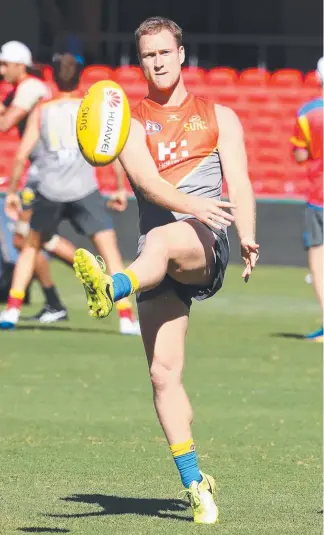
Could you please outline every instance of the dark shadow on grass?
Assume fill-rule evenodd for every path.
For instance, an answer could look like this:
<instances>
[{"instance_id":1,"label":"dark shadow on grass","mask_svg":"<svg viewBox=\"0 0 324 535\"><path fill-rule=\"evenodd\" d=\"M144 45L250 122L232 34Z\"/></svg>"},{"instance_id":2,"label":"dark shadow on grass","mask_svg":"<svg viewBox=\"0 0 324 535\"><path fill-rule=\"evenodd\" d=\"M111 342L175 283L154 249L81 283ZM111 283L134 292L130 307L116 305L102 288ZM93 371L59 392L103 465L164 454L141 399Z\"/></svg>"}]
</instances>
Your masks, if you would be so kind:
<instances>
[{"instance_id":1,"label":"dark shadow on grass","mask_svg":"<svg viewBox=\"0 0 324 535\"><path fill-rule=\"evenodd\" d=\"M192 518L181 516L173 513L179 513L185 511L188 507L187 503L178 499L166 499L136 498L122 497L110 495L94 494L80 494L67 497L61 499L68 502L83 503L99 506L101 510L92 512L64 514L47 514L46 517L57 518L77 518L132 514L162 518L174 519L191 522Z\"/></svg>"},{"instance_id":2,"label":"dark shadow on grass","mask_svg":"<svg viewBox=\"0 0 324 535\"><path fill-rule=\"evenodd\" d=\"M58 528L35 527L34 527L28 527L24 528L18 528L17 531L20 531L26 533L68 533L71 531L70 530Z\"/></svg>"},{"instance_id":3,"label":"dark shadow on grass","mask_svg":"<svg viewBox=\"0 0 324 535\"><path fill-rule=\"evenodd\" d=\"M278 333L271 333L270 335L271 337L282 338L293 339L304 340L304 336L302 334L294 333L288 333L280 332Z\"/></svg>"},{"instance_id":4,"label":"dark shadow on grass","mask_svg":"<svg viewBox=\"0 0 324 535\"><path fill-rule=\"evenodd\" d=\"M116 330L109 329L105 330L97 329L68 326L44 325L18 325L15 330L20 331L35 331L33 330L42 331L46 331L69 332L83 333L87 334L90 333L106 335L116 335L116 334L120 335L120 333Z\"/></svg>"}]
</instances>

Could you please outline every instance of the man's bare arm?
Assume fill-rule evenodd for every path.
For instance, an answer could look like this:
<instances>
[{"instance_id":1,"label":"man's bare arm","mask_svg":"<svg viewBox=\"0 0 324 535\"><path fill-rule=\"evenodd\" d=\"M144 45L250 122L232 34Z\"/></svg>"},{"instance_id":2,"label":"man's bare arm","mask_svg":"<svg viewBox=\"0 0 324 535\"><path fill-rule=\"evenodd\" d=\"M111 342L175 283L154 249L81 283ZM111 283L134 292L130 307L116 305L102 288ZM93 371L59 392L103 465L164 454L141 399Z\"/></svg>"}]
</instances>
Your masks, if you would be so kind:
<instances>
[{"instance_id":1,"label":"man's bare arm","mask_svg":"<svg viewBox=\"0 0 324 535\"><path fill-rule=\"evenodd\" d=\"M182 213L190 213L191 207L189 196L179 191L160 177L158 170L146 144L145 131L142 125L137 120L132 119L130 133L125 147L119 157L119 159L123 166L127 174L135 185L148 200L168 210L176 211Z\"/></svg>"},{"instance_id":2,"label":"man's bare arm","mask_svg":"<svg viewBox=\"0 0 324 535\"><path fill-rule=\"evenodd\" d=\"M40 132L39 123L39 116L40 112L38 107L36 107L29 117L27 123L25 131L17 151L14 161L13 167L11 172L9 189L8 194L16 192L17 186L20 179L22 175L26 162L32 151L39 139Z\"/></svg>"},{"instance_id":3,"label":"man's bare arm","mask_svg":"<svg viewBox=\"0 0 324 535\"><path fill-rule=\"evenodd\" d=\"M229 108L217 105L216 104L215 108L219 129L219 140L218 147L225 178L227 182L230 201L236 205L235 216L235 222L239 236L241 240L245 238L255 240L256 213L255 212L255 199L248 173L247 157L245 147L243 129L237 115Z\"/></svg>"},{"instance_id":4,"label":"man's bare arm","mask_svg":"<svg viewBox=\"0 0 324 535\"><path fill-rule=\"evenodd\" d=\"M112 164L116 177L117 186L117 190L121 191L124 190L125 186L125 172L118 158L114 160Z\"/></svg>"},{"instance_id":5,"label":"man's bare arm","mask_svg":"<svg viewBox=\"0 0 324 535\"><path fill-rule=\"evenodd\" d=\"M0 132L6 132L15 126L24 118L25 118L28 112L21 108L14 106L10 106L5 109L3 113L0 112Z\"/></svg>"}]
</instances>

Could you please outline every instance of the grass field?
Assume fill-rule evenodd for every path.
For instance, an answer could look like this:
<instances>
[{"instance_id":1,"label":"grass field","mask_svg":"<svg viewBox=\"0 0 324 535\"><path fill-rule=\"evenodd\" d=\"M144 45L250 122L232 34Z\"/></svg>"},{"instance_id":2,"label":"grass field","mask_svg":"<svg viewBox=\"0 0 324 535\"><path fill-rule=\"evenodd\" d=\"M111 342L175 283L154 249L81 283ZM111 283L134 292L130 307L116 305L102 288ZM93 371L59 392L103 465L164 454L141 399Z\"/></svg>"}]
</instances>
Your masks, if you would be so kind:
<instances>
[{"instance_id":1,"label":"grass field","mask_svg":"<svg viewBox=\"0 0 324 535\"><path fill-rule=\"evenodd\" d=\"M322 531L321 447L322 441L322 346L298 339L297 335L317 327L320 322L320 314L309 285L304 284L305 271L301 269L259 267L248 286L241 281L239 267L230 267L224 288L215 299L193 306L188 344L185 382L195 410L194 434L202 469L216 475L219 486L220 523L217 527L193 526L186 502L177 497L181 489L177 474L151 404L151 392L141 340L118 336L116 316L100 321L88 318L82 291L69 268L55 264L58 285L70 310L70 322L38 329L22 322L16 332L0 332L0 490L0 534L39 533L169 535L216 532L223 535L319 535ZM35 285L33 304L28 311L39 308L41 297Z\"/></svg>"}]
</instances>

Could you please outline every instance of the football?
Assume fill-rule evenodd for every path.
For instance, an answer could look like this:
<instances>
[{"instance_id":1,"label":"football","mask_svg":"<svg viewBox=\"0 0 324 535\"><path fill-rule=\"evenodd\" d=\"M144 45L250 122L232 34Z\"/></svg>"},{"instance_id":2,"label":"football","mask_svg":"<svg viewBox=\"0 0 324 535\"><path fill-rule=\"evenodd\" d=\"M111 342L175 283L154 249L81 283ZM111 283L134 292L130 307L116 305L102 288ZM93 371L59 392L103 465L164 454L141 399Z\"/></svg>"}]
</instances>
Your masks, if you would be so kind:
<instances>
[{"instance_id":1,"label":"football","mask_svg":"<svg viewBox=\"0 0 324 535\"><path fill-rule=\"evenodd\" d=\"M94 84L89 88L82 101L78 111L76 127L77 133L77 137L80 150L85 159L93 166L103 166L107 165L117 158L126 143L129 133L131 117L130 108L127 98L122 88L116 83L110 80L102 80Z\"/></svg>"}]
</instances>

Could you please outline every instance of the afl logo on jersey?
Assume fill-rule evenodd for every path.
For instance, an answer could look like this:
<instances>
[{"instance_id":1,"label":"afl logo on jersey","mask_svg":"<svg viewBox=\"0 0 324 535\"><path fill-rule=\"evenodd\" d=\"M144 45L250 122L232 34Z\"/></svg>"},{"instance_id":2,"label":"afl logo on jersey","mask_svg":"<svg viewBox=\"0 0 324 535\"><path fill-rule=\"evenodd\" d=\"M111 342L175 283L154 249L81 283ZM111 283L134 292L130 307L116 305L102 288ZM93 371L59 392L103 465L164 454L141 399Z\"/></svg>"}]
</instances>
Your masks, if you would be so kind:
<instances>
[{"instance_id":1,"label":"afl logo on jersey","mask_svg":"<svg viewBox=\"0 0 324 535\"><path fill-rule=\"evenodd\" d=\"M145 128L146 132L147 135L151 135L159 132L162 130L162 126L159 123L148 120L147 119Z\"/></svg>"}]
</instances>

